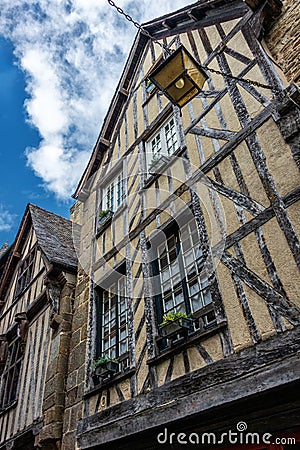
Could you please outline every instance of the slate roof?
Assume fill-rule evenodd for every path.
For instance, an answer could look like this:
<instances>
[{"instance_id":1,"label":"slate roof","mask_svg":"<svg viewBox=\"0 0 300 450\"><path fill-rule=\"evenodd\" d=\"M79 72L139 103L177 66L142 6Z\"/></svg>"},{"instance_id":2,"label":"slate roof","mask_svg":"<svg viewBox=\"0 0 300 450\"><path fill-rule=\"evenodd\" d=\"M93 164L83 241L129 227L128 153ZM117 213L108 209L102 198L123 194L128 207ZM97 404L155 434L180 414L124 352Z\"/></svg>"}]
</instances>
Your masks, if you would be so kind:
<instances>
[{"instance_id":1,"label":"slate roof","mask_svg":"<svg viewBox=\"0 0 300 450\"><path fill-rule=\"evenodd\" d=\"M69 269L77 269L77 258L72 237L72 222L60 216L45 210L33 204L29 204L28 208L30 212L33 227L37 237L38 244L50 263L59 265Z\"/></svg>"}]
</instances>

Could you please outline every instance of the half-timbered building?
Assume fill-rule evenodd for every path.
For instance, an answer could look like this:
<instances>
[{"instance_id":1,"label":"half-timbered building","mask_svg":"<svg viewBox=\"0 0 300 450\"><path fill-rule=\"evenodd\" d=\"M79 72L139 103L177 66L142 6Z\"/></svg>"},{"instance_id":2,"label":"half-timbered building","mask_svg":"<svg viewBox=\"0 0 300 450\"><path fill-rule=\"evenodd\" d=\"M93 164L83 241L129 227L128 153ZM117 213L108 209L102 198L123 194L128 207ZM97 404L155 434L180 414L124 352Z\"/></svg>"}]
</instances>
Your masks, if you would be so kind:
<instances>
[{"instance_id":1,"label":"half-timbered building","mask_svg":"<svg viewBox=\"0 0 300 450\"><path fill-rule=\"evenodd\" d=\"M67 369L74 291L76 276L77 258L72 242L72 225L70 221L31 204L27 207L14 243L2 256L0 262L0 372L1 376L0 393L0 449L30 450L43 446L49 450L59 448L62 437L62 429L65 395L65 381Z\"/></svg>"},{"instance_id":2,"label":"half-timbered building","mask_svg":"<svg viewBox=\"0 0 300 450\"><path fill-rule=\"evenodd\" d=\"M78 201L73 210L73 219L78 225L76 242L81 270L78 277L72 334L63 445L64 449L133 448L159 448L162 443L175 445L200 443L212 444L231 430L239 434L235 443L242 445L240 433L247 432L294 437L299 429L299 402L295 394L299 388L299 281L299 138L299 91L295 85L288 85L280 70L270 59L263 39L264 29L280 12L279 1L212 0L199 2L145 24L144 28L160 45L141 31L137 35L90 160L75 194ZM167 55L182 45L205 70L207 78L202 91L179 111L151 82L149 75ZM269 448L274 438L261 442L250 436L257 448ZM225 446L233 443L226 434L220 442Z\"/></svg>"}]
</instances>

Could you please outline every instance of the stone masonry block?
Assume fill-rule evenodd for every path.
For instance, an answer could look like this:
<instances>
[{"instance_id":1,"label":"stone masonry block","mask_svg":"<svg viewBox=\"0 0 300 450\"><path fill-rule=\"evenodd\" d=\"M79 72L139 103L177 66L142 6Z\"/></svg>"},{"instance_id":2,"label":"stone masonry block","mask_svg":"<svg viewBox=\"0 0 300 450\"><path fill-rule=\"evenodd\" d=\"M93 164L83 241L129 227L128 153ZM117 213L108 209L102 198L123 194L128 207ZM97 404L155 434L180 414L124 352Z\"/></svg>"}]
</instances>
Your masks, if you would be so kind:
<instances>
[{"instance_id":1,"label":"stone masonry block","mask_svg":"<svg viewBox=\"0 0 300 450\"><path fill-rule=\"evenodd\" d=\"M75 331L83 326L83 325L87 320L88 315L88 311L87 304L85 305L80 305L76 311L75 310L73 321L73 330Z\"/></svg>"},{"instance_id":2,"label":"stone masonry block","mask_svg":"<svg viewBox=\"0 0 300 450\"><path fill-rule=\"evenodd\" d=\"M70 355L69 369L69 373L70 373L77 369L85 363L86 348L86 344L85 342L81 342L80 344L75 347L72 351Z\"/></svg>"},{"instance_id":3,"label":"stone masonry block","mask_svg":"<svg viewBox=\"0 0 300 450\"><path fill-rule=\"evenodd\" d=\"M81 339L81 329L77 329L72 335L70 344L70 348L73 349L80 343Z\"/></svg>"},{"instance_id":4,"label":"stone masonry block","mask_svg":"<svg viewBox=\"0 0 300 450\"><path fill-rule=\"evenodd\" d=\"M75 447L76 437L76 432L74 429L74 431L67 433L63 436L62 446L61 450L73 450L77 447Z\"/></svg>"},{"instance_id":5,"label":"stone masonry block","mask_svg":"<svg viewBox=\"0 0 300 450\"><path fill-rule=\"evenodd\" d=\"M61 422L62 424L63 415L64 411L64 407L62 406L57 406L57 405L47 410L44 414L44 421L45 425L48 425L54 422Z\"/></svg>"},{"instance_id":6,"label":"stone masonry block","mask_svg":"<svg viewBox=\"0 0 300 450\"><path fill-rule=\"evenodd\" d=\"M67 382L66 386L66 390L68 391L72 389L77 383L77 379L78 371L76 370L68 374Z\"/></svg>"},{"instance_id":7,"label":"stone masonry block","mask_svg":"<svg viewBox=\"0 0 300 450\"><path fill-rule=\"evenodd\" d=\"M65 332L62 332L60 336L60 338L59 351L60 355L68 356L69 352L70 342L70 334Z\"/></svg>"},{"instance_id":8,"label":"stone masonry block","mask_svg":"<svg viewBox=\"0 0 300 450\"><path fill-rule=\"evenodd\" d=\"M72 408L66 408L64 414L63 430L63 434L67 433L70 429L70 419Z\"/></svg>"},{"instance_id":9,"label":"stone masonry block","mask_svg":"<svg viewBox=\"0 0 300 450\"><path fill-rule=\"evenodd\" d=\"M73 406L71 410L70 419L70 429L76 429L77 427L78 421L82 419L82 408L81 404L76 404L78 405Z\"/></svg>"},{"instance_id":10,"label":"stone masonry block","mask_svg":"<svg viewBox=\"0 0 300 450\"><path fill-rule=\"evenodd\" d=\"M43 427L39 434L38 439L38 443L40 444L43 442L45 442L53 440L58 440L62 438L62 423L60 422L56 422L50 424Z\"/></svg>"},{"instance_id":11,"label":"stone masonry block","mask_svg":"<svg viewBox=\"0 0 300 450\"><path fill-rule=\"evenodd\" d=\"M66 397L66 407L69 407L74 405L77 401L78 385L71 389L71 390L67 392Z\"/></svg>"}]
</instances>

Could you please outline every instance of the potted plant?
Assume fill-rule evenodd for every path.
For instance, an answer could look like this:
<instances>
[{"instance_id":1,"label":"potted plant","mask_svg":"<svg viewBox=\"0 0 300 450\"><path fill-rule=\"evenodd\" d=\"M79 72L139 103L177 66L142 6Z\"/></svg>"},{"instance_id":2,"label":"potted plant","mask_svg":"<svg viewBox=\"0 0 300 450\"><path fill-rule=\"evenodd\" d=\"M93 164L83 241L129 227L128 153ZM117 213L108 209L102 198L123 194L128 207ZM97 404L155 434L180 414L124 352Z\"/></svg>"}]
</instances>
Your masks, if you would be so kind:
<instances>
[{"instance_id":1,"label":"potted plant","mask_svg":"<svg viewBox=\"0 0 300 450\"><path fill-rule=\"evenodd\" d=\"M113 214L113 211L109 210L103 210L99 212L98 217L98 226L100 226L102 225L112 218Z\"/></svg>"},{"instance_id":2,"label":"potted plant","mask_svg":"<svg viewBox=\"0 0 300 450\"><path fill-rule=\"evenodd\" d=\"M149 165L149 172L150 174L154 174L160 171L161 167L165 164L170 161L170 157L166 155L158 154L154 156L153 157Z\"/></svg>"},{"instance_id":3,"label":"potted plant","mask_svg":"<svg viewBox=\"0 0 300 450\"><path fill-rule=\"evenodd\" d=\"M103 355L95 360L94 360L92 368L93 372L93 374L98 376L101 378L105 378L109 375L113 375L119 371L119 364L117 359L115 358L111 358L106 355Z\"/></svg>"},{"instance_id":4,"label":"potted plant","mask_svg":"<svg viewBox=\"0 0 300 450\"><path fill-rule=\"evenodd\" d=\"M146 92L149 94L155 89L155 85L153 84L149 78L148 77L145 81Z\"/></svg>"},{"instance_id":5,"label":"potted plant","mask_svg":"<svg viewBox=\"0 0 300 450\"><path fill-rule=\"evenodd\" d=\"M186 315L186 313L178 312L170 312L163 316L163 322L159 326L160 336L169 338L183 331L187 334L188 332L193 330L193 320Z\"/></svg>"}]
</instances>

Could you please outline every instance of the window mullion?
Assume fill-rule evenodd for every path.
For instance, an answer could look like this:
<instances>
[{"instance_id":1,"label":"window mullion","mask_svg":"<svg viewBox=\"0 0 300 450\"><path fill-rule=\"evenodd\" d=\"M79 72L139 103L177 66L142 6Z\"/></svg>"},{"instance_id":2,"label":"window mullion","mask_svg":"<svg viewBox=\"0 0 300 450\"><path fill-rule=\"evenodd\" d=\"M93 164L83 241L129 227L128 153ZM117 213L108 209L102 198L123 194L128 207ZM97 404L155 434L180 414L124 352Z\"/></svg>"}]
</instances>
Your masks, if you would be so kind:
<instances>
[{"instance_id":1,"label":"window mullion","mask_svg":"<svg viewBox=\"0 0 300 450\"><path fill-rule=\"evenodd\" d=\"M119 289L118 282L116 282L115 288L116 286L115 302L116 320L116 355L117 359L120 355L119 342L119 336L120 332L119 325L119 316L120 310L119 312L119 307L120 301L119 303L119 298L118 291L119 293L118 287Z\"/></svg>"},{"instance_id":2,"label":"window mullion","mask_svg":"<svg viewBox=\"0 0 300 450\"><path fill-rule=\"evenodd\" d=\"M113 211L117 211L116 210L118 206L117 202L118 200L118 175L113 181L114 196L113 197Z\"/></svg>"},{"instance_id":3,"label":"window mullion","mask_svg":"<svg viewBox=\"0 0 300 450\"><path fill-rule=\"evenodd\" d=\"M180 272L183 292L186 313L189 314L191 313L191 309L190 305L189 296L186 277L183 258L182 252L181 243L179 232L177 232L176 235L176 249Z\"/></svg>"},{"instance_id":4,"label":"window mullion","mask_svg":"<svg viewBox=\"0 0 300 450\"><path fill-rule=\"evenodd\" d=\"M96 357L100 357L100 356L103 352L103 348L102 350L103 344L102 344L104 337L104 310L103 293L101 297L100 298L100 294L97 291L96 296L96 310L97 320L96 339Z\"/></svg>"},{"instance_id":5,"label":"window mullion","mask_svg":"<svg viewBox=\"0 0 300 450\"><path fill-rule=\"evenodd\" d=\"M161 137L162 154L168 155L167 146L167 142L165 130L165 126L163 126L160 133Z\"/></svg>"}]
</instances>

